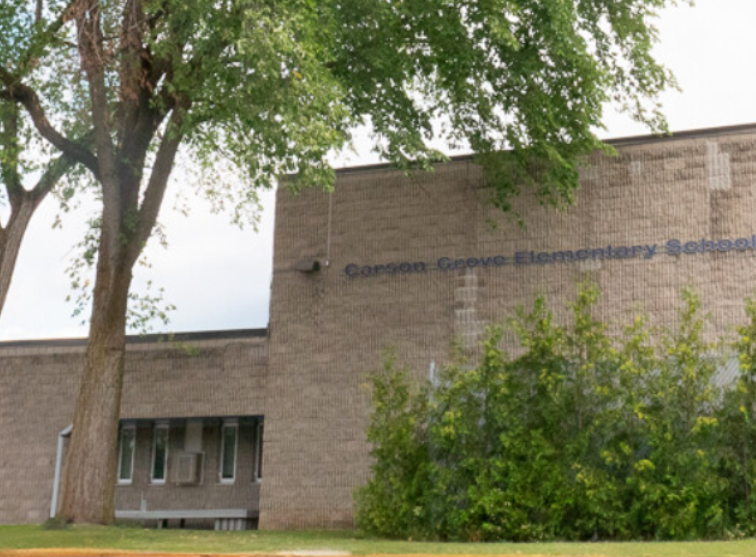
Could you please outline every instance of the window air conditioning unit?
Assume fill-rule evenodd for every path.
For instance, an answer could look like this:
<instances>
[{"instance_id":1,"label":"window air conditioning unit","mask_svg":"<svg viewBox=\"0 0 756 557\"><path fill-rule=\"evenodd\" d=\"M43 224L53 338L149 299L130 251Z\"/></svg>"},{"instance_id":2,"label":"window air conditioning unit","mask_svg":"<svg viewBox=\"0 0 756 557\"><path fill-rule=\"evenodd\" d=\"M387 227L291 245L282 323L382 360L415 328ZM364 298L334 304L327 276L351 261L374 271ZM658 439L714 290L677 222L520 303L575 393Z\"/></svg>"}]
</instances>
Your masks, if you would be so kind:
<instances>
[{"instance_id":1,"label":"window air conditioning unit","mask_svg":"<svg viewBox=\"0 0 756 557\"><path fill-rule=\"evenodd\" d=\"M185 452L177 454L176 461L174 479L176 485L198 485L200 482L200 476L202 460L202 453L192 453Z\"/></svg>"}]
</instances>

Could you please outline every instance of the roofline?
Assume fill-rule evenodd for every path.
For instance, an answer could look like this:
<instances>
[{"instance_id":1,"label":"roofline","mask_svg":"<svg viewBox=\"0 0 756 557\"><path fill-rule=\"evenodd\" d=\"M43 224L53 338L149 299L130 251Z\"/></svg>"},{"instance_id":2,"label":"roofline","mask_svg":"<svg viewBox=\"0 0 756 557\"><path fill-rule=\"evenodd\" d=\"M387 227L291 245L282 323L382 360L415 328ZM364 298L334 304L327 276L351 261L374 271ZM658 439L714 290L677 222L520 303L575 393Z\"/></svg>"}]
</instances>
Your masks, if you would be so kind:
<instances>
[{"instance_id":1,"label":"roofline","mask_svg":"<svg viewBox=\"0 0 756 557\"><path fill-rule=\"evenodd\" d=\"M264 414L252 414L241 413L237 414L216 414L196 416L192 415L188 416L176 415L170 415L150 417L144 417L134 418L119 416L119 423L143 423L150 423L158 421L175 421L200 420L205 421L229 419L250 420L259 420L264 417Z\"/></svg>"},{"instance_id":2,"label":"roofline","mask_svg":"<svg viewBox=\"0 0 756 557\"><path fill-rule=\"evenodd\" d=\"M756 123L743 124L693 129L665 134L648 134L605 139L601 140L606 144L616 147L639 145L657 142L667 142L705 137L735 135L748 132L756 133ZM366 172L384 170L393 170L397 168L391 163L376 163L372 164L344 167L335 170L337 176ZM449 157L449 162L465 162L474 160L474 154L463 154Z\"/></svg>"},{"instance_id":3,"label":"roofline","mask_svg":"<svg viewBox=\"0 0 756 557\"><path fill-rule=\"evenodd\" d=\"M168 343L175 342L187 342L213 340L263 338L268 336L268 328L259 328L255 329L240 329L169 333L164 333L141 335L126 335L126 345L155 343L162 342ZM13 341L0 341L0 350L7 348L34 347L72 347L87 346L88 339L84 337L76 338L41 339Z\"/></svg>"},{"instance_id":4,"label":"roofline","mask_svg":"<svg viewBox=\"0 0 756 557\"><path fill-rule=\"evenodd\" d=\"M642 144L654 142L666 142L704 137L736 135L749 132L756 133L756 122L751 123L684 130L667 134L650 134L613 138L602 141L613 146L620 146Z\"/></svg>"}]
</instances>

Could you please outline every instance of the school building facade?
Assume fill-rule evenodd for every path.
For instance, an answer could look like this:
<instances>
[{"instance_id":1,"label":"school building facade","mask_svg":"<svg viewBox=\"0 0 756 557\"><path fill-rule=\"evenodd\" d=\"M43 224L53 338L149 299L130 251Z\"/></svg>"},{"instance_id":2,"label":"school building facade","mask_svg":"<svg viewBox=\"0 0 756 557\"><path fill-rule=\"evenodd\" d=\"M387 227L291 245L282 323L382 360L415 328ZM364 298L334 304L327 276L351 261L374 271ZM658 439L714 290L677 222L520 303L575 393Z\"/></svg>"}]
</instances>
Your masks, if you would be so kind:
<instances>
[{"instance_id":1,"label":"school building facade","mask_svg":"<svg viewBox=\"0 0 756 557\"><path fill-rule=\"evenodd\" d=\"M645 311L655 324L672 324L683 286L695 287L710 318L707 335L719 335L744 320L743 299L756 289L756 126L742 126L613 141L618 156L594 155L583 171L574 207L561 212L541 207L526 191L514 204L526 227L489 205L490 192L479 167L465 157L436 167L435 172L409 177L384 165L340 170L334 192L305 191L295 196L282 189L277 198L269 328L176 334L173 338L139 337L128 341L118 462L117 517L160 526L281 529L350 527L353 523L353 491L370 476L370 455L365 433L371 406L364 376L380 367L382 350L393 346L400 362L422 379L447 361L452 341L474 353L487 323L500 322L540 293L546 296L559 319L566 318L565 304L574 297L576 282L589 275L603 290L597 310L606 321L621 323L636 311ZM82 339L0 342L0 524L44 522L56 509L85 344Z\"/></svg>"}]
</instances>

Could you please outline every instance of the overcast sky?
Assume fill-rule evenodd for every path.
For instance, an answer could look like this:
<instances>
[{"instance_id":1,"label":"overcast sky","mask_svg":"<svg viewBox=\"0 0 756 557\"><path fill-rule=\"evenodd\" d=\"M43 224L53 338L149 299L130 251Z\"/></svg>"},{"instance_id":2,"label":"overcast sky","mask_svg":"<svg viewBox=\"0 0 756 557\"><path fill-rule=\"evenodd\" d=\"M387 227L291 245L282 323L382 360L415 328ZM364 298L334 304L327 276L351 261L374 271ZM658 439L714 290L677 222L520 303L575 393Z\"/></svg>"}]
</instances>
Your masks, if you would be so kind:
<instances>
[{"instance_id":1,"label":"overcast sky","mask_svg":"<svg viewBox=\"0 0 756 557\"><path fill-rule=\"evenodd\" d=\"M198 203L187 218L173 210L175 199L167 199L161 219L167 232L170 248L166 250L151 243L147 251L153 267L136 269L136 286L141 290L148 279L165 290L165 298L177 307L168 326L156 324L154 330L189 331L267 327L273 241L274 195L267 191L262 197L264 209L258 232L231 226L227 215L210 215L205 204ZM756 70L752 61L756 55L756 2L752 0L698 0L693 8L685 5L666 10L658 23L662 41L656 50L658 60L674 70L683 92L669 92L661 99L672 131L731 125L756 122ZM87 330L80 317L72 317L73 305L65 299L70 293L66 271L75 245L81 237L87 218L91 217L95 206L87 205L65 216L63 230L52 230L51 226L58 209L54 200L48 199L40 208L31 225L19 258L16 273L4 312L0 319L0 340L73 337L86 336ZM608 109L603 137L611 138L648 133L646 129ZM336 162L338 167L379 162L365 142L359 142L358 153L340 157Z\"/></svg>"}]
</instances>

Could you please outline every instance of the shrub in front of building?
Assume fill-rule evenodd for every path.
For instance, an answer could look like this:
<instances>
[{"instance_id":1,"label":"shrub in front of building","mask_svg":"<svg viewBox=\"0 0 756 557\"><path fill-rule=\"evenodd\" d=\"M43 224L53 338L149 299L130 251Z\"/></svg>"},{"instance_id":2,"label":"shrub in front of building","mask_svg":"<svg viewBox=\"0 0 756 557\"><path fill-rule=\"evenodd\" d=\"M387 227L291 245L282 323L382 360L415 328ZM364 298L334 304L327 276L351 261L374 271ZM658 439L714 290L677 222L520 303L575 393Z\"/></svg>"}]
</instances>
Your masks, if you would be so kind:
<instances>
[{"instance_id":1,"label":"shrub in front of building","mask_svg":"<svg viewBox=\"0 0 756 557\"><path fill-rule=\"evenodd\" d=\"M357 524L367 532L388 537L460 540L711 539L756 534L756 417L756 301L745 302L749 324L738 329L738 339L732 346L739 359L740 375L736 383L721 390L712 379L727 361L712 355L730 352L705 341L699 297L692 291L683 292L676 326L655 331L640 315L618 335L608 335L607 325L592 315L599 293L593 285L582 285L572 308L569 326L557 325L543 298L537 298L531 311L520 310L507 325L490 328L475 366L460 361L447 367L436 384L420 385L388 355L383 370L370 377L374 406L368 432L374 459L370 481L356 492ZM522 350L513 358L499 348L504 334L515 334Z\"/></svg>"}]
</instances>

